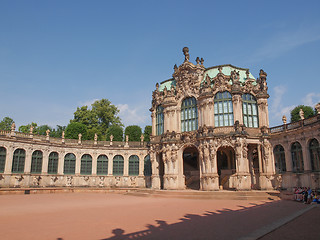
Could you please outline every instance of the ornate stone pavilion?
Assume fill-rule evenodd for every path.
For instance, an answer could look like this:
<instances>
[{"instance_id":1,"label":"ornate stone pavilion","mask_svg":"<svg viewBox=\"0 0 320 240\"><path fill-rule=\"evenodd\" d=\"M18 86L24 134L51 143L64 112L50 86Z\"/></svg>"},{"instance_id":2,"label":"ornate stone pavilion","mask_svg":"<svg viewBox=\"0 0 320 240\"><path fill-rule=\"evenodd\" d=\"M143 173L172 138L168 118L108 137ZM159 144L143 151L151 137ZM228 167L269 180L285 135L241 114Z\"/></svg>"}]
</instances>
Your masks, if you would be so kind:
<instances>
[{"instance_id":1,"label":"ornate stone pavilion","mask_svg":"<svg viewBox=\"0 0 320 240\"><path fill-rule=\"evenodd\" d=\"M320 146L320 103L317 107L318 115L308 119L303 119L303 113L300 112L301 121L287 124L284 117L284 125L269 128L268 111L268 90L266 80L267 74L261 69L257 80L247 69L226 65L205 68L203 59L196 58L196 64L190 63L189 48L183 48L185 60L178 68L175 64L172 78L157 84L152 96L152 134L149 146L141 138L141 142L121 142L105 141L81 141L81 136L76 140L49 137L33 135L32 131L28 134L16 132L14 125L11 131L0 131L0 187L132 187L160 189L198 189L207 191L225 189L241 190L285 188L289 189L298 186L320 189Z\"/></svg>"},{"instance_id":2,"label":"ornate stone pavilion","mask_svg":"<svg viewBox=\"0 0 320 240\"><path fill-rule=\"evenodd\" d=\"M234 189L238 190L259 189L269 189L273 188L272 182L275 170L270 141L268 113L268 98L266 78L267 74L261 69L258 80L254 78L248 69L241 68L230 65L223 65L205 68L203 59L196 58L196 64L190 63L189 50L186 46L183 50L185 61L178 67L174 66L173 78L156 85L156 89L153 93L152 108L152 131L154 135L151 140L150 149L150 155L153 173L152 178L152 186L165 189L180 189L191 188L205 190Z\"/></svg>"}]
</instances>

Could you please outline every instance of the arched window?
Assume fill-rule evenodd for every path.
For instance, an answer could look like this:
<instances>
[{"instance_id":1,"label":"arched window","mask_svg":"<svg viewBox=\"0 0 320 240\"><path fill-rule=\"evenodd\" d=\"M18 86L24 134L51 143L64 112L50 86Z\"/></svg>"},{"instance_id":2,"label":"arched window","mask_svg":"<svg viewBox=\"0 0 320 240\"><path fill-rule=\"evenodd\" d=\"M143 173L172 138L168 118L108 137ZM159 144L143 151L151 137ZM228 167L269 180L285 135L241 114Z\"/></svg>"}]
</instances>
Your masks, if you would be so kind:
<instances>
[{"instance_id":1,"label":"arched window","mask_svg":"<svg viewBox=\"0 0 320 240\"><path fill-rule=\"evenodd\" d=\"M285 153L284 148L280 145L276 145L273 151L274 153L275 165L275 169L277 173L281 173L286 171Z\"/></svg>"},{"instance_id":2,"label":"arched window","mask_svg":"<svg viewBox=\"0 0 320 240\"><path fill-rule=\"evenodd\" d=\"M291 151L293 167L293 172L300 173L302 173L304 170L304 165L303 161L302 148L299 142L294 142L291 147Z\"/></svg>"},{"instance_id":3,"label":"arched window","mask_svg":"<svg viewBox=\"0 0 320 240\"><path fill-rule=\"evenodd\" d=\"M25 150L21 149L17 149L14 151L13 158L12 169L12 173L22 173L24 172L25 158Z\"/></svg>"},{"instance_id":4,"label":"arched window","mask_svg":"<svg viewBox=\"0 0 320 240\"><path fill-rule=\"evenodd\" d=\"M81 165L80 174L85 175L91 175L92 171L92 159L91 155L88 154L84 154L81 158Z\"/></svg>"},{"instance_id":5,"label":"arched window","mask_svg":"<svg viewBox=\"0 0 320 240\"><path fill-rule=\"evenodd\" d=\"M259 125L258 120L258 116L257 103L255 97L250 94L244 94L242 95L243 109L243 121L245 126L248 127L252 127L257 128Z\"/></svg>"},{"instance_id":6,"label":"arched window","mask_svg":"<svg viewBox=\"0 0 320 240\"><path fill-rule=\"evenodd\" d=\"M30 173L41 173L42 169L42 163L43 155L41 151L37 150L35 151L34 151L32 155L31 168Z\"/></svg>"},{"instance_id":7,"label":"arched window","mask_svg":"<svg viewBox=\"0 0 320 240\"><path fill-rule=\"evenodd\" d=\"M120 155L116 155L113 159L113 175L120 176L124 175L123 174L124 164L124 158Z\"/></svg>"},{"instance_id":8,"label":"arched window","mask_svg":"<svg viewBox=\"0 0 320 240\"><path fill-rule=\"evenodd\" d=\"M194 97L190 97L183 100L181 108L181 130L182 132L193 131L198 129L198 118L197 103L195 98Z\"/></svg>"},{"instance_id":9,"label":"arched window","mask_svg":"<svg viewBox=\"0 0 320 240\"><path fill-rule=\"evenodd\" d=\"M164 120L163 109L164 109L161 105L157 106L156 111L156 135L160 135L163 134L164 130Z\"/></svg>"},{"instance_id":10,"label":"arched window","mask_svg":"<svg viewBox=\"0 0 320 240\"><path fill-rule=\"evenodd\" d=\"M144 176L151 176L152 174L152 167L150 159L150 155L147 155L144 159Z\"/></svg>"},{"instance_id":11,"label":"arched window","mask_svg":"<svg viewBox=\"0 0 320 240\"><path fill-rule=\"evenodd\" d=\"M129 175L139 175L139 157L136 155L131 155L129 158Z\"/></svg>"},{"instance_id":12,"label":"arched window","mask_svg":"<svg viewBox=\"0 0 320 240\"><path fill-rule=\"evenodd\" d=\"M0 172L3 173L5 168L6 156L6 149L4 147L0 147Z\"/></svg>"},{"instance_id":13,"label":"arched window","mask_svg":"<svg viewBox=\"0 0 320 240\"><path fill-rule=\"evenodd\" d=\"M219 92L215 95L214 102L214 107L215 125L216 127L227 126L234 126L233 111L232 97L229 92L225 91L226 92Z\"/></svg>"},{"instance_id":14,"label":"arched window","mask_svg":"<svg viewBox=\"0 0 320 240\"><path fill-rule=\"evenodd\" d=\"M73 153L69 153L65 155L64 162L64 174L75 174L75 167L76 161L76 157Z\"/></svg>"},{"instance_id":15,"label":"arched window","mask_svg":"<svg viewBox=\"0 0 320 240\"><path fill-rule=\"evenodd\" d=\"M312 171L320 171L320 162L319 155L320 157L320 152L319 141L318 143L317 139L312 139L309 144L309 149L310 157L311 161Z\"/></svg>"},{"instance_id":16,"label":"arched window","mask_svg":"<svg viewBox=\"0 0 320 240\"><path fill-rule=\"evenodd\" d=\"M48 163L48 174L57 174L58 170L58 153L56 152L51 152L49 156Z\"/></svg>"},{"instance_id":17,"label":"arched window","mask_svg":"<svg viewBox=\"0 0 320 240\"><path fill-rule=\"evenodd\" d=\"M106 155L100 155L97 159L97 175L107 175L108 173L108 159Z\"/></svg>"}]
</instances>

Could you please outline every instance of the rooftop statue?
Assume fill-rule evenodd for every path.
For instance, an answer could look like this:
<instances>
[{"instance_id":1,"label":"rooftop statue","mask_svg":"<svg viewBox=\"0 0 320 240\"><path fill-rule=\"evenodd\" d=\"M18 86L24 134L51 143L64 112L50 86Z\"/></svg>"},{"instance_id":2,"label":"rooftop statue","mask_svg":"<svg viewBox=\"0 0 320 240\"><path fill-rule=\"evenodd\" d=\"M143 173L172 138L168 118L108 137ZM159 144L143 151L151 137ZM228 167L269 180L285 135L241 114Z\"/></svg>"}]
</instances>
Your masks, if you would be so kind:
<instances>
[{"instance_id":1,"label":"rooftop statue","mask_svg":"<svg viewBox=\"0 0 320 240\"><path fill-rule=\"evenodd\" d=\"M185 56L185 61L183 62L189 62L190 57L189 52L189 48L188 47L184 47L183 50L182 50Z\"/></svg>"}]
</instances>

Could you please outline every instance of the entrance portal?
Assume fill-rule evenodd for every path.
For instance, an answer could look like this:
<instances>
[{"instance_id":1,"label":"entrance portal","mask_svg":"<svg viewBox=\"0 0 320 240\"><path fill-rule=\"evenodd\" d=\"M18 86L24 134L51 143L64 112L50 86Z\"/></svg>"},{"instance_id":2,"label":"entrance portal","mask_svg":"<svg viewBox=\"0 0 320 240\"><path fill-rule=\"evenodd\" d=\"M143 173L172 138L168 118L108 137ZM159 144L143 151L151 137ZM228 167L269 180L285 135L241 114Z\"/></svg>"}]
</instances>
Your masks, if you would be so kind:
<instances>
[{"instance_id":1,"label":"entrance portal","mask_svg":"<svg viewBox=\"0 0 320 240\"><path fill-rule=\"evenodd\" d=\"M159 164L159 171L160 185L160 189L164 189L164 164L162 156L162 153L161 153L157 155Z\"/></svg>"},{"instance_id":2,"label":"entrance portal","mask_svg":"<svg viewBox=\"0 0 320 240\"><path fill-rule=\"evenodd\" d=\"M192 189L199 190L200 188L200 173L199 169L198 152L197 148L193 147L189 147L184 150L183 155L183 170L185 178L185 184L187 188Z\"/></svg>"},{"instance_id":3,"label":"entrance portal","mask_svg":"<svg viewBox=\"0 0 320 240\"><path fill-rule=\"evenodd\" d=\"M229 179L230 181L230 176L235 173L236 166L235 165L235 153L232 147L220 147L217 152L217 164L219 179L219 188L222 189L231 189L230 184Z\"/></svg>"}]
</instances>

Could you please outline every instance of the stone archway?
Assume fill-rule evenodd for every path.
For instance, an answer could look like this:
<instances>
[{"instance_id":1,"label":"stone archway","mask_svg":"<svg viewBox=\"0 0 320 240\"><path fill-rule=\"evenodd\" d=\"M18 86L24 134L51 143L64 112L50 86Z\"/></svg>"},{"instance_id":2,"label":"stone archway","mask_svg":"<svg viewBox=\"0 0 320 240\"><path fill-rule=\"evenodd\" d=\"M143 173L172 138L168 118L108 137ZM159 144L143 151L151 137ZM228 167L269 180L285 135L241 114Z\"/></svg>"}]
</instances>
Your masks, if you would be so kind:
<instances>
[{"instance_id":1,"label":"stone archway","mask_svg":"<svg viewBox=\"0 0 320 240\"><path fill-rule=\"evenodd\" d=\"M183 152L183 173L185 177L185 182L186 188L191 189L199 190L200 188L200 178L199 157L199 153L197 148L193 146L192 146L185 148Z\"/></svg>"},{"instance_id":2,"label":"stone archway","mask_svg":"<svg viewBox=\"0 0 320 240\"><path fill-rule=\"evenodd\" d=\"M219 188L222 189L231 189L233 185L230 181L230 176L231 176L236 173L235 153L233 148L228 146L226 147L220 147L217 151L217 170L219 177Z\"/></svg>"}]
</instances>

